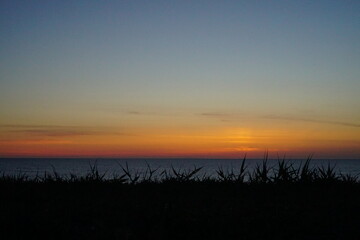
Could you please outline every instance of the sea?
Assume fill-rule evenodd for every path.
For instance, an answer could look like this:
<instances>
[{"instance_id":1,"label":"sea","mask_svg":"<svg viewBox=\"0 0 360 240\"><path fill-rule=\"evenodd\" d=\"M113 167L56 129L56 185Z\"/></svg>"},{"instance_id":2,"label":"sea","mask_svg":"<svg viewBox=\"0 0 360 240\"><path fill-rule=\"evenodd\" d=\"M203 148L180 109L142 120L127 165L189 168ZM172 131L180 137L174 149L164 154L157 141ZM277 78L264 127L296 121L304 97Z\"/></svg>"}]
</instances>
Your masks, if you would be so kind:
<instances>
[{"instance_id":1,"label":"sea","mask_svg":"<svg viewBox=\"0 0 360 240\"><path fill-rule=\"evenodd\" d=\"M242 159L205 159L183 158L138 158L134 159L114 158L0 158L0 175L5 176L18 176L25 175L30 178L38 176L44 176L44 174L54 174L55 172L62 177L67 177L72 174L78 176L84 176L89 173L94 166L95 166L99 173L104 175L107 180L123 174L123 168L127 169L132 173L137 173L144 176L148 169L156 170L154 176L164 171L172 174L173 170L180 172L192 171L196 168L201 168L197 176L216 176L217 170L221 169L226 172L237 171L241 167ZM360 159L313 159L309 162L311 167L315 167L334 168L337 174L349 174L355 176L360 175ZM256 166L263 163L264 159L248 159L244 162L247 167L247 171L251 172ZM292 159L287 161L295 167L298 167L305 163L305 159ZM267 166L272 169L276 169L279 159L267 159Z\"/></svg>"}]
</instances>

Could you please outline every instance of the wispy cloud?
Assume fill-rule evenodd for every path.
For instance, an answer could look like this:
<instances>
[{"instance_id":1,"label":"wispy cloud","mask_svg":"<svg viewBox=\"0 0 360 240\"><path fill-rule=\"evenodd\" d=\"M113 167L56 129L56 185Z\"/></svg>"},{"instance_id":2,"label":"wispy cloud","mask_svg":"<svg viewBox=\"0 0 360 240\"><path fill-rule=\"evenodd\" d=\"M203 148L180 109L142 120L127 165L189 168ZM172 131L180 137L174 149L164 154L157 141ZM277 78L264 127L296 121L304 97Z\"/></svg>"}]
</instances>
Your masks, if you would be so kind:
<instances>
[{"instance_id":1,"label":"wispy cloud","mask_svg":"<svg viewBox=\"0 0 360 240\"><path fill-rule=\"evenodd\" d=\"M130 110L131 111L127 111L126 113L131 115L135 115L144 114L138 111Z\"/></svg>"},{"instance_id":2,"label":"wispy cloud","mask_svg":"<svg viewBox=\"0 0 360 240\"><path fill-rule=\"evenodd\" d=\"M325 120L314 119L308 118L301 118L285 116L273 115L265 115L267 116L262 116L262 118L267 119L277 120L296 121L306 122L319 123L329 124L336 125L351 127L360 127L360 124L356 123L348 122L337 121Z\"/></svg>"},{"instance_id":3,"label":"wispy cloud","mask_svg":"<svg viewBox=\"0 0 360 240\"><path fill-rule=\"evenodd\" d=\"M128 135L109 127L92 127L72 126L50 125L21 125L9 124L0 125L1 130L10 133L20 133L38 137L65 137L78 136L101 135L105 135L109 134L114 135Z\"/></svg>"},{"instance_id":4,"label":"wispy cloud","mask_svg":"<svg viewBox=\"0 0 360 240\"><path fill-rule=\"evenodd\" d=\"M58 128L76 128L81 126L72 126L54 125L41 125L23 124L2 124L1 126L0 124L0 128L17 129L31 129L29 128L36 129L41 129Z\"/></svg>"},{"instance_id":5,"label":"wispy cloud","mask_svg":"<svg viewBox=\"0 0 360 240\"><path fill-rule=\"evenodd\" d=\"M219 121L226 122L242 119L244 119L243 115L240 115L240 113L236 113L220 112L204 112L197 115L208 118L218 119Z\"/></svg>"},{"instance_id":6,"label":"wispy cloud","mask_svg":"<svg viewBox=\"0 0 360 240\"><path fill-rule=\"evenodd\" d=\"M95 131L83 130L61 129L23 129L21 130L14 130L11 132L17 132L24 133L32 135L41 136L55 137L76 136L96 135L99 133Z\"/></svg>"},{"instance_id":7,"label":"wispy cloud","mask_svg":"<svg viewBox=\"0 0 360 240\"><path fill-rule=\"evenodd\" d=\"M7 145L12 145L16 144L25 145L45 145L43 144L50 145L55 145L62 144L60 145L68 144L72 144L73 142L69 140L65 140L49 139L35 139L25 140L19 139L21 140L0 140L0 144Z\"/></svg>"},{"instance_id":8,"label":"wispy cloud","mask_svg":"<svg viewBox=\"0 0 360 240\"><path fill-rule=\"evenodd\" d=\"M129 109L131 110L127 110L121 111L124 113L129 115L146 116L173 116L177 113L167 110L161 111L149 111L145 110Z\"/></svg>"},{"instance_id":9,"label":"wispy cloud","mask_svg":"<svg viewBox=\"0 0 360 240\"><path fill-rule=\"evenodd\" d=\"M224 121L238 120L240 117L241 119L248 118L253 118L268 119L275 120L304 122L317 123L336 125L350 127L354 127L358 128L360 127L360 123L353 122L337 121L318 119L310 118L306 118L290 116L274 115L252 116L248 114L244 117L239 115L239 114L234 113L218 112L204 112L199 114L200 116L205 117L217 119Z\"/></svg>"},{"instance_id":10,"label":"wispy cloud","mask_svg":"<svg viewBox=\"0 0 360 240\"><path fill-rule=\"evenodd\" d=\"M100 110L107 113L117 114L121 114L137 116L166 116L171 116L177 113L173 109L144 106L138 106L140 107L134 106L129 106L131 107L125 106L106 106L108 107L103 107L98 110Z\"/></svg>"},{"instance_id":11,"label":"wispy cloud","mask_svg":"<svg viewBox=\"0 0 360 240\"><path fill-rule=\"evenodd\" d=\"M218 118L231 117L232 115L227 113L215 112L205 112L200 114L201 116L210 117Z\"/></svg>"}]
</instances>

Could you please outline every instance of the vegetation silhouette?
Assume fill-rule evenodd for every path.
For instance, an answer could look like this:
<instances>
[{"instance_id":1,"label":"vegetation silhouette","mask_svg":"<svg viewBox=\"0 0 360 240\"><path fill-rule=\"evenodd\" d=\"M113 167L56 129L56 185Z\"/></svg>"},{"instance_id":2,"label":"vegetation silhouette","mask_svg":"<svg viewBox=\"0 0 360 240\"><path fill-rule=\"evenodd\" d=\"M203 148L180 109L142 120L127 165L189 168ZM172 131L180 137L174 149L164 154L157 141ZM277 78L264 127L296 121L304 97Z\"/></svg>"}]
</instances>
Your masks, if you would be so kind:
<instances>
[{"instance_id":1,"label":"vegetation silhouette","mask_svg":"<svg viewBox=\"0 0 360 240\"><path fill-rule=\"evenodd\" d=\"M277 166L269 166L267 153L262 163L255 166L251 171L248 167L246 157L242 161L239 169L227 170L219 167L214 176L201 173L202 168L195 166L191 169L177 169L173 167L169 170L152 169L148 164L144 172L130 170L128 165L120 166L122 173L109 178L98 170L97 163L91 164L89 172L84 176L71 175L60 176L53 167L53 172L31 178L23 174L10 176L3 173L0 179L1 196L0 201L0 231L4 239L42 238L73 239L254 239L360 239L360 183L357 176L337 172L335 166L310 167L311 157L298 166L284 159L278 159Z\"/></svg>"}]
</instances>

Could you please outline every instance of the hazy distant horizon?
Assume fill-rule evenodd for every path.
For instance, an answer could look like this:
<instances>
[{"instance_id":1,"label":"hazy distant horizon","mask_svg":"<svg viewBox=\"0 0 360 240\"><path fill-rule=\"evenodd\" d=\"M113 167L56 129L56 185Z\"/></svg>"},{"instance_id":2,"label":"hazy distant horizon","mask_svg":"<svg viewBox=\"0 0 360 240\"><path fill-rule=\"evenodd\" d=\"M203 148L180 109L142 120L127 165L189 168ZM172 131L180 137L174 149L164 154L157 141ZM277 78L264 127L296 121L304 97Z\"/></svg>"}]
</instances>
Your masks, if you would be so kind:
<instances>
[{"instance_id":1,"label":"hazy distant horizon","mask_svg":"<svg viewBox=\"0 0 360 240\"><path fill-rule=\"evenodd\" d=\"M238 160L242 161L244 158L244 156L223 158L219 157L184 157L168 156L170 157L163 156L159 157L153 156L149 157L143 156L130 157L102 156L64 156L66 157L60 156L0 156L0 159L86 159L96 161L104 159L125 160L133 160L131 159L140 160L177 160L175 159L182 160ZM356 158L350 158L342 157L330 158L311 156L308 155L303 157L281 156L274 154L270 154L266 159L272 160L278 160L282 161L283 160L287 161L296 160L301 160L301 161L309 159L314 160L360 160L360 157ZM250 157L246 156L245 159L248 160L264 160L266 156L258 157Z\"/></svg>"}]
</instances>

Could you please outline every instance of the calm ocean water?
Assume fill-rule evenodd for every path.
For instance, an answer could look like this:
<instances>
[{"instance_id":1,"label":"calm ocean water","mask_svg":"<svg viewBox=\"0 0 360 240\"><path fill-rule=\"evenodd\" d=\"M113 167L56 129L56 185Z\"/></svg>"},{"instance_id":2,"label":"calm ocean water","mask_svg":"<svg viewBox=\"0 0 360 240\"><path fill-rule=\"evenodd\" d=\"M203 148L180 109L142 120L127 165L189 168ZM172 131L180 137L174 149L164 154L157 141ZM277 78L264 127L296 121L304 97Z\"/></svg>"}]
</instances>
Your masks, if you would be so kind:
<instances>
[{"instance_id":1,"label":"calm ocean water","mask_svg":"<svg viewBox=\"0 0 360 240\"><path fill-rule=\"evenodd\" d=\"M158 173L164 170L171 170L172 167L183 170L193 169L195 167L203 167L200 173L201 175L205 173L210 176L216 173L220 166L223 170L238 169L243 159L192 159L188 158L184 159L116 159L105 158L103 159L83 158L0 158L0 174L11 175L25 174L31 177L38 175L42 176L45 172L52 173L55 168L57 173L63 176L67 176L71 173L80 176L84 175L90 171L90 166L96 164L99 172L106 173L106 177L109 178L122 173L121 166L128 166L131 171L143 173L149 165L151 169L157 169ZM360 159L334 160L319 160L313 159L310 165L317 167L322 166L327 167L329 163L331 166L335 166L336 171L342 173L355 175L360 174ZM258 164L262 163L263 159L248 159L246 162L250 171ZM268 159L268 166L276 166L278 160L274 160ZM300 165L305 160L289 160L296 166Z\"/></svg>"}]
</instances>

